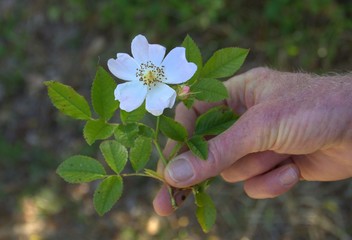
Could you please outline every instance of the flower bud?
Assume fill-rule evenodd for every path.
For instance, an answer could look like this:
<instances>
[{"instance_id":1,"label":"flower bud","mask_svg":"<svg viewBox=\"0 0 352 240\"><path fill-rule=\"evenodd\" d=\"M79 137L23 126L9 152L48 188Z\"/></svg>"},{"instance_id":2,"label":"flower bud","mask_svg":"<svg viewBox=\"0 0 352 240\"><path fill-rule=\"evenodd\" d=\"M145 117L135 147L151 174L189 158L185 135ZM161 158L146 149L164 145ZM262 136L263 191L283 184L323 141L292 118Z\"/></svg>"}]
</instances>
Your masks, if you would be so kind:
<instances>
[{"instance_id":1,"label":"flower bud","mask_svg":"<svg viewBox=\"0 0 352 240\"><path fill-rule=\"evenodd\" d=\"M179 86L177 91L178 97L182 100L183 100L187 99L190 94L190 87L186 85L183 85Z\"/></svg>"}]
</instances>

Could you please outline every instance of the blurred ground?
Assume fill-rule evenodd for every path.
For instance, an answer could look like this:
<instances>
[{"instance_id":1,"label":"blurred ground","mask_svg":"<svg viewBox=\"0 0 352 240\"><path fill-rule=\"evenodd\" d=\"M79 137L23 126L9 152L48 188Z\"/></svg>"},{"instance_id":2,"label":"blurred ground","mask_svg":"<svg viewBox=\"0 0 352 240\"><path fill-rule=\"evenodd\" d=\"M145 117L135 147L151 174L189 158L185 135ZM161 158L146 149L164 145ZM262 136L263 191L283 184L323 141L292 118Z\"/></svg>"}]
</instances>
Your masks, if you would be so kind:
<instances>
[{"instance_id":1,"label":"blurred ground","mask_svg":"<svg viewBox=\"0 0 352 240\"><path fill-rule=\"evenodd\" d=\"M150 204L158 187L158 183L136 178L127 179L123 197L109 214L100 218L93 209L92 194L96 184L70 185L63 182L55 173L56 166L67 156L79 153L93 156L97 155L96 149L88 149L81 135L82 124L72 121L58 113L50 103L42 81L55 80L71 85L82 94L88 95L97 64L106 67L107 58L115 57L116 52L129 52L131 39L138 33L144 33L151 42L160 43L170 48L180 44L187 33L200 45L206 59L216 49L233 45L252 49L241 72L256 66L266 65L281 70L323 73L351 71L352 57L352 5L350 1L318 0L303 1L277 0L262 1L246 0L149 1L145 0L96 1L90 0L34 0L30 1L14 0L0 0L0 217L0 239L102 239L243 239L352 239L352 208L350 203L352 198L352 184L350 180L332 183L303 182L289 193L277 199L256 201L248 198L243 192L240 184L231 185L218 180L210 190L219 212L216 226L208 235L203 234L194 217L194 208L190 200L173 216L166 218L156 217Z\"/></svg>"}]
</instances>

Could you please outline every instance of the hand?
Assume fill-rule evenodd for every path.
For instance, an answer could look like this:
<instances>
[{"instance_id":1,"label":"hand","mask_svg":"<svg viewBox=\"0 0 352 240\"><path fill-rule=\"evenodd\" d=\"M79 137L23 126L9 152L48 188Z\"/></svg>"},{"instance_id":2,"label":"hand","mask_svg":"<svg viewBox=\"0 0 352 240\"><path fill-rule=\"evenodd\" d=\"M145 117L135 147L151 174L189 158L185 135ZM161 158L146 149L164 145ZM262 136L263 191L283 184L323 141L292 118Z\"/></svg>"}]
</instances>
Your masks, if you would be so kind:
<instances>
[{"instance_id":1,"label":"hand","mask_svg":"<svg viewBox=\"0 0 352 240\"><path fill-rule=\"evenodd\" d=\"M164 171L164 177L170 185L180 188L194 185L206 179L220 174L226 182L235 182L244 181L244 190L251 198L271 198L283 194L291 188L301 179L313 181L332 181L352 177L352 76L329 76L323 77L300 73L285 73L263 68L256 68L244 74L234 77L226 82L230 97L227 101L219 104L226 104L241 116L235 124L225 132L209 141L209 158L205 161L199 160L189 151L182 153L170 162ZM189 111L181 104L177 107L175 119L187 127L191 134L197 117L213 105L198 102ZM156 212L161 215L167 215L172 213L168 192L163 188L158 194L153 203ZM173 143L168 143L165 151L168 152Z\"/></svg>"}]
</instances>

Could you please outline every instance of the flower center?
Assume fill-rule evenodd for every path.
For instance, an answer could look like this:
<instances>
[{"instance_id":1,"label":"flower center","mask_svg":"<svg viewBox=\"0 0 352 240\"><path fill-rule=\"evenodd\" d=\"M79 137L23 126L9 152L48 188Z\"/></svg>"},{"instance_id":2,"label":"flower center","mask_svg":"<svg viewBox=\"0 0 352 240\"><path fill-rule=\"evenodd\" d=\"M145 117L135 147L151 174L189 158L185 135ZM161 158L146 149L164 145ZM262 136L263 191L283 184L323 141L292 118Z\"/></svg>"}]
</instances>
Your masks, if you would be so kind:
<instances>
[{"instance_id":1,"label":"flower center","mask_svg":"<svg viewBox=\"0 0 352 240\"><path fill-rule=\"evenodd\" d=\"M138 81L142 81L144 85L148 85L149 89L151 89L151 87L156 85L156 84L161 82L166 79L164 71L164 66L158 67L154 65L151 61L146 62L148 63L142 63L138 69L137 67L136 77L140 80Z\"/></svg>"}]
</instances>

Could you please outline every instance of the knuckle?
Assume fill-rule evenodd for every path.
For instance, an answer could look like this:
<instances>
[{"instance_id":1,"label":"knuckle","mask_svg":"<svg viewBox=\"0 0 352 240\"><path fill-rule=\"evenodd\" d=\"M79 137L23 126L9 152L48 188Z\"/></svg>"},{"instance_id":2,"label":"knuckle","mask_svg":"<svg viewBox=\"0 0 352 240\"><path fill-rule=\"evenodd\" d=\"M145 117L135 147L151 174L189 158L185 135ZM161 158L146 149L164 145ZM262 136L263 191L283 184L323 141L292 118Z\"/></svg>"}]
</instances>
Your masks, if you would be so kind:
<instances>
[{"instance_id":1,"label":"knuckle","mask_svg":"<svg viewBox=\"0 0 352 240\"><path fill-rule=\"evenodd\" d=\"M217 141L215 141L210 144L209 148L208 159L204 162L206 163L208 172L214 174L211 176L215 176L217 175L223 170L222 155L222 148Z\"/></svg>"},{"instance_id":2,"label":"knuckle","mask_svg":"<svg viewBox=\"0 0 352 240\"><path fill-rule=\"evenodd\" d=\"M273 70L269 69L271 68L263 67L258 67L254 68L248 71L247 73L252 76L255 76L256 78L260 77L261 78L266 78Z\"/></svg>"}]
</instances>

